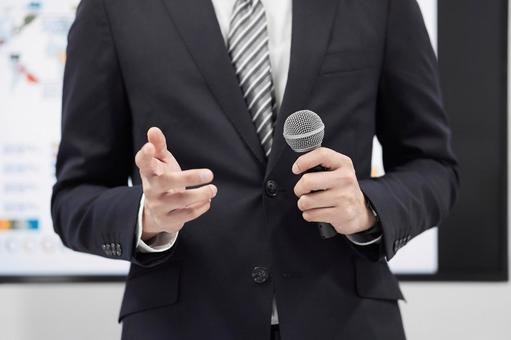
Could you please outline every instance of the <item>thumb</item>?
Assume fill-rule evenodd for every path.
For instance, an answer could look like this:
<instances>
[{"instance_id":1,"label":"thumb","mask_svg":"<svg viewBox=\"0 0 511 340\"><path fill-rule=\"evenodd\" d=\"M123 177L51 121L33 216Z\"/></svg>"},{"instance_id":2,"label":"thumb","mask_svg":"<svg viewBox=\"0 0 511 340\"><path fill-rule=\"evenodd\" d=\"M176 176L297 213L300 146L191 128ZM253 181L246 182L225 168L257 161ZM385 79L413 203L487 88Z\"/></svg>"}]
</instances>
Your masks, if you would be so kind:
<instances>
[{"instance_id":1,"label":"thumb","mask_svg":"<svg viewBox=\"0 0 511 340\"><path fill-rule=\"evenodd\" d=\"M168 153L166 139L163 133L160 129L156 127L152 127L147 131L148 142L154 145L155 150L154 157L164 162L168 157Z\"/></svg>"}]
</instances>

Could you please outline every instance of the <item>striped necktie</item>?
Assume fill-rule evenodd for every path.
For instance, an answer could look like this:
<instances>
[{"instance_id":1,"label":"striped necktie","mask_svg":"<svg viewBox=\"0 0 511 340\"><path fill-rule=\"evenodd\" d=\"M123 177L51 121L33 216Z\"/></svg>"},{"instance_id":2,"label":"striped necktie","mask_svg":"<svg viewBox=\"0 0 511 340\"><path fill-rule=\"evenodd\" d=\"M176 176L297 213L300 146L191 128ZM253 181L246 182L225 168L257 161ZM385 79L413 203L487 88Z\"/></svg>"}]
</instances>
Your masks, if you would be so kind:
<instances>
[{"instance_id":1,"label":"striped necktie","mask_svg":"<svg viewBox=\"0 0 511 340\"><path fill-rule=\"evenodd\" d=\"M274 110L275 106L274 93L268 44L269 40L266 17L263 5L260 0L237 0L234 5L228 37L228 51L235 69L244 98L266 157L270 154L273 141Z\"/></svg>"}]
</instances>

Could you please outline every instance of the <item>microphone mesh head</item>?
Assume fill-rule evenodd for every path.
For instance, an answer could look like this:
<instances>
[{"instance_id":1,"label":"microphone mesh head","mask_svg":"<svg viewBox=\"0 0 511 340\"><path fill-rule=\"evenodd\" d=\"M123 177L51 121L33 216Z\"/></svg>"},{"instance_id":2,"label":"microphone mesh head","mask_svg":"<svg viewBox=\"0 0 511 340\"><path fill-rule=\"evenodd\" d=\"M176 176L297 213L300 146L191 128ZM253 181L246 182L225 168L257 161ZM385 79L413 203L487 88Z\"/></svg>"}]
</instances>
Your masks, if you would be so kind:
<instances>
[{"instance_id":1,"label":"microphone mesh head","mask_svg":"<svg viewBox=\"0 0 511 340\"><path fill-rule=\"evenodd\" d=\"M324 125L320 117L314 112L307 110L301 110L303 111L298 111L290 115L285 121L283 135L287 143L293 151L301 153L310 151L320 147L323 141L324 135Z\"/></svg>"}]
</instances>

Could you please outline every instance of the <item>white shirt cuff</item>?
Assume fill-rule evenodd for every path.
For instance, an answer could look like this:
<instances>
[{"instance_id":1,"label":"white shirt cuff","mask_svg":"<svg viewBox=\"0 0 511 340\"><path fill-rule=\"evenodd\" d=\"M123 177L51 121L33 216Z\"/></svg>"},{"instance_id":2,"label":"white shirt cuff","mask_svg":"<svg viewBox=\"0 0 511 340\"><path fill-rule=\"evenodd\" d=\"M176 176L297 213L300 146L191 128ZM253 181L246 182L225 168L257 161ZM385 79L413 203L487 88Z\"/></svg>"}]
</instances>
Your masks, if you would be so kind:
<instances>
[{"instance_id":1,"label":"white shirt cuff","mask_svg":"<svg viewBox=\"0 0 511 340\"><path fill-rule=\"evenodd\" d=\"M143 216L145 196L142 194L139 208L137 225L136 229L137 237L136 250L141 253L158 253L166 251L173 247L177 239L179 232L177 232L174 234L163 232L157 235L151 239L147 243L142 240L143 222Z\"/></svg>"}]
</instances>

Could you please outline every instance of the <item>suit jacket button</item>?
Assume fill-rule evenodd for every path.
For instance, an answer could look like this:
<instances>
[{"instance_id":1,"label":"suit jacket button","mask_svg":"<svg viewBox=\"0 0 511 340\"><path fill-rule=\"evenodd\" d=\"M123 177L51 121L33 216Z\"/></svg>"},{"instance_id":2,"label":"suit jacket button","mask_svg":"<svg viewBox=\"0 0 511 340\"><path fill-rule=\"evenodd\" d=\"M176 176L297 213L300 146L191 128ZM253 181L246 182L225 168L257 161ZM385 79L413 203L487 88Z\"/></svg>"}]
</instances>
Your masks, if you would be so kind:
<instances>
[{"instance_id":1,"label":"suit jacket button","mask_svg":"<svg viewBox=\"0 0 511 340\"><path fill-rule=\"evenodd\" d=\"M122 254L122 250L121 245L117 243L116 245L116 249L115 253L119 258Z\"/></svg>"},{"instance_id":2,"label":"suit jacket button","mask_svg":"<svg viewBox=\"0 0 511 340\"><path fill-rule=\"evenodd\" d=\"M104 253L108 256L111 256L112 255L112 251L111 246L110 244L104 244L102 248L103 248Z\"/></svg>"},{"instance_id":3,"label":"suit jacket button","mask_svg":"<svg viewBox=\"0 0 511 340\"><path fill-rule=\"evenodd\" d=\"M265 191L268 197L276 197L278 193L278 185L276 181L272 180L268 180L265 185Z\"/></svg>"},{"instance_id":4,"label":"suit jacket button","mask_svg":"<svg viewBox=\"0 0 511 340\"><path fill-rule=\"evenodd\" d=\"M252 271L252 278L254 282L258 284L262 284L268 281L269 277L269 272L267 268L258 266L256 267L254 267Z\"/></svg>"}]
</instances>

